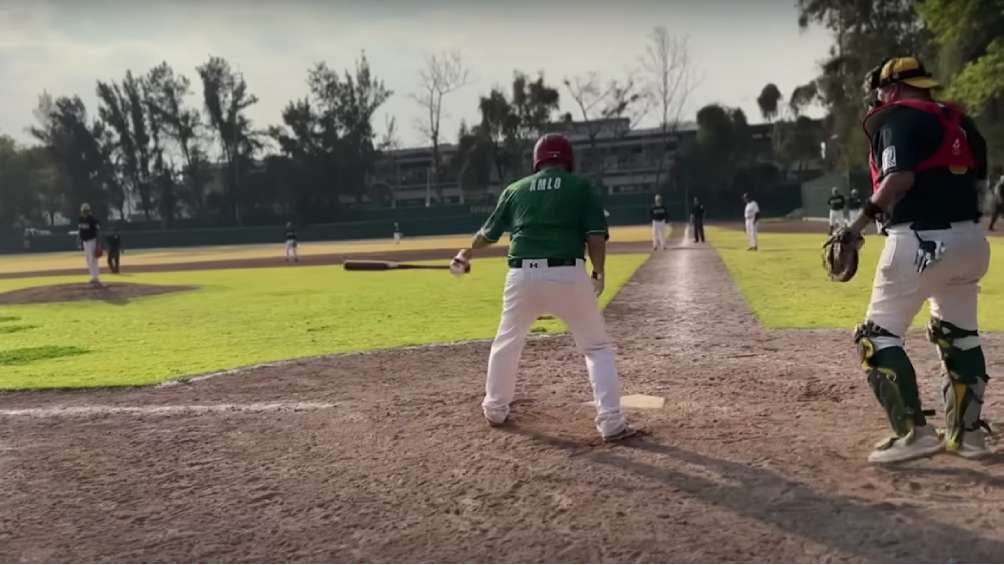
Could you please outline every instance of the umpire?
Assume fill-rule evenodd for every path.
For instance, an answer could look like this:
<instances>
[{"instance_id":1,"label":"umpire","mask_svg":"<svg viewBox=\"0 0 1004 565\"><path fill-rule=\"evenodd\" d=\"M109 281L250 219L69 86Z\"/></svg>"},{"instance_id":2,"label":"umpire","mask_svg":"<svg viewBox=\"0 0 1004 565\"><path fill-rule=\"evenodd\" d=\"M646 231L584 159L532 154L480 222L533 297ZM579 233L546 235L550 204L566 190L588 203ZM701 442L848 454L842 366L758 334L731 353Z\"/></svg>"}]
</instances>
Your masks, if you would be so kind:
<instances>
[{"instance_id":1,"label":"umpire","mask_svg":"<svg viewBox=\"0 0 1004 565\"><path fill-rule=\"evenodd\" d=\"M986 143L972 121L957 106L933 100L931 90L939 85L915 57L890 58L871 72L865 85L878 94L876 105L863 121L871 146L869 161L874 191L857 220L839 234L848 241L859 241L863 227L882 216L888 236L876 272L866 321L855 330L855 340L871 388L885 412L895 435L878 445L868 458L872 463L890 463L928 456L943 450L971 459L987 455L981 410L988 377L977 325L979 282L988 270L990 248L980 223L979 184L986 175ZM945 428L944 440L927 422L921 404L915 370L903 346L903 338L917 312L930 299L929 339L938 347L942 363Z\"/></svg>"},{"instance_id":2,"label":"umpire","mask_svg":"<svg viewBox=\"0 0 1004 565\"><path fill-rule=\"evenodd\" d=\"M107 258L107 262L109 269L112 273L118 274L120 269L121 237L117 228L113 228L111 232L106 238Z\"/></svg>"}]
</instances>

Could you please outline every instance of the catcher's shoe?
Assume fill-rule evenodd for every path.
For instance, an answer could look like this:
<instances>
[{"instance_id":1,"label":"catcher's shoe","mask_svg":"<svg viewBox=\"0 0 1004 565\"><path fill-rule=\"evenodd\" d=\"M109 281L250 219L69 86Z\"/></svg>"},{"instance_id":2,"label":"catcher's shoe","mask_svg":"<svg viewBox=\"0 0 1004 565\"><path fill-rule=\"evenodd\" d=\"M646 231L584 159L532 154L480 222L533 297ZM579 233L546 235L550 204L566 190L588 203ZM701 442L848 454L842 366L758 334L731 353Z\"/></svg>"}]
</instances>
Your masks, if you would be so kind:
<instances>
[{"instance_id":1,"label":"catcher's shoe","mask_svg":"<svg viewBox=\"0 0 1004 565\"><path fill-rule=\"evenodd\" d=\"M868 458L869 463L883 464L901 462L931 456L943 450L943 441L934 428L928 425L924 425L915 428L906 435L901 437L893 437L878 443Z\"/></svg>"},{"instance_id":2,"label":"catcher's shoe","mask_svg":"<svg viewBox=\"0 0 1004 565\"><path fill-rule=\"evenodd\" d=\"M968 430L963 435L962 440L958 446L950 446L946 445L946 451L968 459L978 459L990 454L990 450L986 447L986 432L982 429L978 428L974 430Z\"/></svg>"},{"instance_id":3,"label":"catcher's shoe","mask_svg":"<svg viewBox=\"0 0 1004 565\"><path fill-rule=\"evenodd\" d=\"M611 434L602 436L604 442L614 442L624 440L636 435L640 432L629 424L625 423L623 427L618 432Z\"/></svg>"}]
</instances>

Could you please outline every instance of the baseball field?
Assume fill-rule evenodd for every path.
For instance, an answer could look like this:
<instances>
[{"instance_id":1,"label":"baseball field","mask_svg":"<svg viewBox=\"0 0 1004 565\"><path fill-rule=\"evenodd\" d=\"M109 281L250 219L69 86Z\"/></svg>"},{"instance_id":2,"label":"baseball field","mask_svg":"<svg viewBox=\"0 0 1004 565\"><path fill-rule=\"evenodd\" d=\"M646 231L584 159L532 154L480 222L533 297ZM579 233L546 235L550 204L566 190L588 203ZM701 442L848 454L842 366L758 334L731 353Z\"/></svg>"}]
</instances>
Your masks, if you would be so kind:
<instances>
[{"instance_id":1,"label":"baseball field","mask_svg":"<svg viewBox=\"0 0 1004 565\"><path fill-rule=\"evenodd\" d=\"M691 245L677 228L668 250L650 254L647 227L614 229L604 305L608 328L617 343L627 414L645 433L620 445L604 445L596 437L584 362L558 320L541 319L524 351L512 426L487 427L479 412L489 344L498 322L504 263L497 255L475 259L471 275L456 279L441 271L346 272L337 264L350 256L445 262L468 237L302 244L302 263L284 264L279 245L126 252L121 275L104 275L108 288L89 290L78 253L0 257L0 486L0 560L21 562L276 561L447 562L735 562L896 562L999 561L1004 552L1004 456L999 450L980 463L942 455L889 468L869 466L864 457L889 428L858 366L849 330L862 316L881 240L869 237L857 278L846 285L827 282L820 265L820 225L766 223L758 253L746 252L742 233L728 225L708 229L709 245ZM1004 239L994 239L991 271L984 282L981 318L990 376L1003 373L1004 345ZM941 411L937 356L919 331L908 337L926 407ZM997 427L1004 396L994 378L989 385L983 414Z\"/></svg>"}]
</instances>

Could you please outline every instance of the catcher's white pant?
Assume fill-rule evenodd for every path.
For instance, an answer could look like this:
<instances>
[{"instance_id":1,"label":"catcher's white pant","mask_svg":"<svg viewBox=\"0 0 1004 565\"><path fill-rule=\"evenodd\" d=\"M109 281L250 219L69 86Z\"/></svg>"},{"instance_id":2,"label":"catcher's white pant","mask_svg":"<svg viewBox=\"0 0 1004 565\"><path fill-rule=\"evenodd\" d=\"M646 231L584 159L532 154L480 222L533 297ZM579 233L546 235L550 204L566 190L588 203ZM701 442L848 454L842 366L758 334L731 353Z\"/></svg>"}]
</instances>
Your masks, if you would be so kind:
<instances>
[{"instance_id":1,"label":"catcher's white pant","mask_svg":"<svg viewBox=\"0 0 1004 565\"><path fill-rule=\"evenodd\" d=\"M843 227L847 225L847 218L845 214L844 210L829 210L829 225L832 227Z\"/></svg>"},{"instance_id":2,"label":"catcher's white pant","mask_svg":"<svg viewBox=\"0 0 1004 565\"><path fill-rule=\"evenodd\" d=\"M291 258L296 259L298 258L297 243L295 240L287 240L285 244L285 256L287 260Z\"/></svg>"},{"instance_id":3,"label":"catcher's white pant","mask_svg":"<svg viewBox=\"0 0 1004 565\"><path fill-rule=\"evenodd\" d=\"M758 247L758 225L754 218L747 218L745 221L745 229L749 247L754 248Z\"/></svg>"},{"instance_id":4,"label":"catcher's white pant","mask_svg":"<svg viewBox=\"0 0 1004 565\"><path fill-rule=\"evenodd\" d=\"M574 338L578 348L584 355L597 411L596 428L603 435L615 434L622 430L625 422L620 403L620 384L615 362L614 346L605 329L604 319L598 308L592 284L584 269L584 262L580 261L576 266L548 267L545 260L525 260L523 268L510 269L506 278L501 319L497 334L491 348L486 381L486 394L482 404L486 418L494 422L502 422L507 416L514 396L519 359L529 330L541 314L550 313L564 321Z\"/></svg>"},{"instance_id":5,"label":"catcher's white pant","mask_svg":"<svg viewBox=\"0 0 1004 565\"><path fill-rule=\"evenodd\" d=\"M652 220L652 233L653 249L664 249L666 240L666 221Z\"/></svg>"},{"instance_id":6,"label":"catcher's white pant","mask_svg":"<svg viewBox=\"0 0 1004 565\"><path fill-rule=\"evenodd\" d=\"M906 225L888 227L888 236L877 267L867 319L900 338L879 337L874 339L876 349L902 345L902 339L925 300L930 300L930 309L933 316L967 330L978 330L977 311L979 282L988 270L990 251L982 226L974 222L952 223L952 229L914 232ZM922 273L918 273L915 261L919 245L917 235L927 241L941 242L945 245L942 259L930 265ZM979 336L963 338L967 342L958 346L966 350L979 344Z\"/></svg>"},{"instance_id":7,"label":"catcher's white pant","mask_svg":"<svg viewBox=\"0 0 1004 565\"><path fill-rule=\"evenodd\" d=\"M99 276L100 272L99 259L95 256L95 252L97 245L97 239L90 239L92 240L82 241L83 249L90 277L90 282L99 282Z\"/></svg>"}]
</instances>

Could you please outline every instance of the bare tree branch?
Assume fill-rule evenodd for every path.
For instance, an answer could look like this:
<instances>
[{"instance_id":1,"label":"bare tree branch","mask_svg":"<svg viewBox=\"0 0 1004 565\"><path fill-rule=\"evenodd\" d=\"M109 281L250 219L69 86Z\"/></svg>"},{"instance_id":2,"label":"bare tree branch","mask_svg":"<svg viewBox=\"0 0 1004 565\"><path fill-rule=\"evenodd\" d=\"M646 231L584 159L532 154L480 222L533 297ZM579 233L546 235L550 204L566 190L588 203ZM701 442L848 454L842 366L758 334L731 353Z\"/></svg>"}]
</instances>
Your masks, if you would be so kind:
<instances>
[{"instance_id":1,"label":"bare tree branch","mask_svg":"<svg viewBox=\"0 0 1004 565\"><path fill-rule=\"evenodd\" d=\"M451 93L464 87L470 82L470 72L462 60L460 53L455 51L427 55L424 68L419 71L419 85L417 91L409 96L423 108L426 116L421 120L416 120L415 127L431 143L433 150L433 172L437 185L441 163L439 147L441 122L443 117L443 106L444 98ZM442 198L441 187L438 195Z\"/></svg>"}]
</instances>

